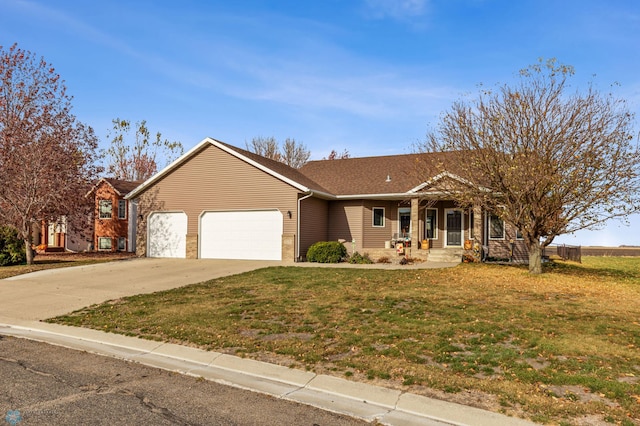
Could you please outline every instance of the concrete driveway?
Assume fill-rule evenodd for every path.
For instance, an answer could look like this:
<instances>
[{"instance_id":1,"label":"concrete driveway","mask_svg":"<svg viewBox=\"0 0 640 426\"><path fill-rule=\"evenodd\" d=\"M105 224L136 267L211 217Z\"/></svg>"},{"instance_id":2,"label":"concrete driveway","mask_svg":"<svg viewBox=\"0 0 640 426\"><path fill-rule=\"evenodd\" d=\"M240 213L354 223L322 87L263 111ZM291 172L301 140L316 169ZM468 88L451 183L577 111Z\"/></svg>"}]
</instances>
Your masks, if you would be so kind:
<instances>
[{"instance_id":1,"label":"concrete driveway","mask_svg":"<svg viewBox=\"0 0 640 426\"><path fill-rule=\"evenodd\" d=\"M283 264L276 261L160 259L138 258L84 266L46 270L0 280L0 322L17 324L22 321L31 321L40 320L67 313L94 304L126 296L165 290L224 276L236 274L264 267Z\"/></svg>"}]
</instances>

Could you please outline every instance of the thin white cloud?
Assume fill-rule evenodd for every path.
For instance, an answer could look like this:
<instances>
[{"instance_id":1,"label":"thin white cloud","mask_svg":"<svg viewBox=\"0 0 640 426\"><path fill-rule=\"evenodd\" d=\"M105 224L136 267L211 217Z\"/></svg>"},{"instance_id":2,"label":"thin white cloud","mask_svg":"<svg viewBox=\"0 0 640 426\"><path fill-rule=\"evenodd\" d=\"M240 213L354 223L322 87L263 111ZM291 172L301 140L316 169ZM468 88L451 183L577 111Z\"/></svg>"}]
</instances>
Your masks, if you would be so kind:
<instances>
[{"instance_id":1,"label":"thin white cloud","mask_svg":"<svg viewBox=\"0 0 640 426\"><path fill-rule=\"evenodd\" d=\"M389 18L402 21L425 15L428 9L429 0L365 0L366 9L369 16L376 19L382 19Z\"/></svg>"},{"instance_id":2,"label":"thin white cloud","mask_svg":"<svg viewBox=\"0 0 640 426\"><path fill-rule=\"evenodd\" d=\"M251 40L251 34L245 35L247 40L218 38L213 34L200 40L188 39L183 43L186 61L177 61L169 52L157 51L152 54L134 48L119 37L66 13L44 4L28 0L17 0L12 3L38 19L46 19L81 37L143 63L150 73L161 74L183 85L200 88L212 98L218 93L237 98L316 110L326 110L363 117L386 119L437 114L444 101L458 94L453 88L428 85L415 70L407 70L361 58L355 53L339 48L326 39L327 33L338 33L342 30L319 23L282 16L260 17L224 15L217 18L233 27L252 28L252 32L270 37L270 44L278 49L265 49ZM426 10L427 0L366 0L374 12L397 19L422 15ZM284 29L274 32L273 27Z\"/></svg>"},{"instance_id":3,"label":"thin white cloud","mask_svg":"<svg viewBox=\"0 0 640 426\"><path fill-rule=\"evenodd\" d=\"M459 94L459 90L446 86L439 86L429 83L426 70L414 70L380 63L328 46L311 48L313 58L288 52L277 56L258 51L248 46L227 45L216 47L209 66L202 64L210 73L196 72L186 73L182 71L174 73L176 77L187 75L200 77L190 82L206 88L220 91L230 96L248 100L267 102L316 110L331 110L344 114L379 119L404 118L435 114L442 110L443 105ZM234 79L224 78L233 73Z\"/></svg>"},{"instance_id":4,"label":"thin white cloud","mask_svg":"<svg viewBox=\"0 0 640 426\"><path fill-rule=\"evenodd\" d=\"M20 9L26 14L35 19L39 19L47 22L49 26L54 25L76 35L133 57L139 57L138 53L127 44L121 40L108 34L69 15L58 10L37 2L26 0L10 0L10 4Z\"/></svg>"}]
</instances>

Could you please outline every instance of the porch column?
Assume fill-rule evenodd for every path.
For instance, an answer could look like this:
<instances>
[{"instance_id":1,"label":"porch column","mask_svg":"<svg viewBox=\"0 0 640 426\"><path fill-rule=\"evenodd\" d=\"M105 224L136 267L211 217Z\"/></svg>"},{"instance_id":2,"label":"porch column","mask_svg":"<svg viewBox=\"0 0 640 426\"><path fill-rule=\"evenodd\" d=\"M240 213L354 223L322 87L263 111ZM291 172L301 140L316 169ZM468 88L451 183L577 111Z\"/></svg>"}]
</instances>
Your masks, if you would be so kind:
<instances>
[{"instance_id":1,"label":"porch column","mask_svg":"<svg viewBox=\"0 0 640 426\"><path fill-rule=\"evenodd\" d=\"M474 240L481 245L486 244L483 240L482 223L482 207L478 204L473 204L473 216L474 214L473 226Z\"/></svg>"},{"instance_id":2,"label":"porch column","mask_svg":"<svg viewBox=\"0 0 640 426\"><path fill-rule=\"evenodd\" d=\"M48 222L42 219L41 224L41 234L42 236L39 244L42 245L48 246Z\"/></svg>"},{"instance_id":3,"label":"porch column","mask_svg":"<svg viewBox=\"0 0 640 426\"><path fill-rule=\"evenodd\" d=\"M420 235L419 217L419 198L411 198L411 210L410 214L411 222L411 246L414 250L419 248Z\"/></svg>"}]
</instances>

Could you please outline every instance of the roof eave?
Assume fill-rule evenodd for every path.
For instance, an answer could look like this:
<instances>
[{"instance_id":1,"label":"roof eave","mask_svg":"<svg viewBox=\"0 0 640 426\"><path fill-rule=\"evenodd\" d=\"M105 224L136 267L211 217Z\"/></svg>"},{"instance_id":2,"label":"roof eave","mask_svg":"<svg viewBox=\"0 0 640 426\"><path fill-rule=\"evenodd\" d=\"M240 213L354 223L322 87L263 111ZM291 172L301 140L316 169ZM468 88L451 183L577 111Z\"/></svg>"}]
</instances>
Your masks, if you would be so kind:
<instances>
[{"instance_id":1,"label":"roof eave","mask_svg":"<svg viewBox=\"0 0 640 426\"><path fill-rule=\"evenodd\" d=\"M449 192L439 191L434 191L421 193L409 191L404 193L387 193L365 194L361 194L339 195L335 196L335 199L342 200L365 199L375 199L379 200L383 199L392 200L398 200L414 198L423 198L440 197L449 195Z\"/></svg>"},{"instance_id":2,"label":"roof eave","mask_svg":"<svg viewBox=\"0 0 640 426\"><path fill-rule=\"evenodd\" d=\"M127 194L124 198L131 199L136 197L154 183L178 166L185 162L199 151L207 144L213 145L222 150L278 179L290 185L303 192L309 192L313 190L282 175L255 161L241 154L230 148L221 142L213 138L207 137L187 152L170 164Z\"/></svg>"}]
</instances>

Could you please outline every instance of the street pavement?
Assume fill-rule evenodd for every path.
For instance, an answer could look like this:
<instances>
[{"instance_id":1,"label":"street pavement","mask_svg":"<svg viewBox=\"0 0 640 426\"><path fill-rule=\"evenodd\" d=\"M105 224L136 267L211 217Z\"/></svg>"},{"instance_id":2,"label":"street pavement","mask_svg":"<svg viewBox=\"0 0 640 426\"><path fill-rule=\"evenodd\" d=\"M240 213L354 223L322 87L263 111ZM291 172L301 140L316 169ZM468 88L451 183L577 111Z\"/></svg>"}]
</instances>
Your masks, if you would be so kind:
<instances>
[{"instance_id":1,"label":"street pavement","mask_svg":"<svg viewBox=\"0 0 640 426\"><path fill-rule=\"evenodd\" d=\"M191 260L178 259L133 259L94 265L43 271L0 280L0 334L33 340L112 357L254 391L380 424L399 425L473 425L509 426L530 425L534 423L491 412L399 391L343 379L174 344L146 340L88 329L43 323L39 321L97 303L132 295L159 291L270 266L281 265L285 263L268 261Z\"/></svg>"},{"instance_id":2,"label":"street pavement","mask_svg":"<svg viewBox=\"0 0 640 426\"><path fill-rule=\"evenodd\" d=\"M31 425L181 425L185 426L206 425L228 426L237 425L364 426L365 421L259 393L217 383L212 381L108 357L96 355L30 340L0 336L0 376L2 380L0 395L0 425L26 426Z\"/></svg>"}]
</instances>

